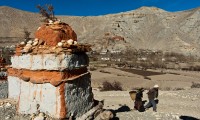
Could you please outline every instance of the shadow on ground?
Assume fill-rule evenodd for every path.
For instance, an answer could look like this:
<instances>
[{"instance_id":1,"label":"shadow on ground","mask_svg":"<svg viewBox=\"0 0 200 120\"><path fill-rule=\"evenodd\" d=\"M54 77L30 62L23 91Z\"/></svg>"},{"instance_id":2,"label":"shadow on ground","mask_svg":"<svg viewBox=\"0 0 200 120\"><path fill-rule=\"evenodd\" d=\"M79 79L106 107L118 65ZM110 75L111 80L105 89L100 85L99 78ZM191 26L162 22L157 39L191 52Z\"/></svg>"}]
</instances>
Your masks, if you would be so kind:
<instances>
[{"instance_id":1,"label":"shadow on ground","mask_svg":"<svg viewBox=\"0 0 200 120\"><path fill-rule=\"evenodd\" d=\"M116 117L116 113L121 112L127 112L132 110L126 105L124 105L122 106L116 110L114 110L110 109L112 110L108 110L112 112L114 117L113 116L112 120L120 120L118 119L120 118Z\"/></svg>"},{"instance_id":2,"label":"shadow on ground","mask_svg":"<svg viewBox=\"0 0 200 120\"><path fill-rule=\"evenodd\" d=\"M127 112L131 110L127 105L124 105L122 106L116 110L115 111L114 109L115 113L120 112Z\"/></svg>"},{"instance_id":3,"label":"shadow on ground","mask_svg":"<svg viewBox=\"0 0 200 120\"><path fill-rule=\"evenodd\" d=\"M144 76L148 76L157 75L161 75L166 73L159 72L149 71L134 69L119 69L126 72L128 72L139 75Z\"/></svg>"},{"instance_id":4,"label":"shadow on ground","mask_svg":"<svg viewBox=\"0 0 200 120\"><path fill-rule=\"evenodd\" d=\"M183 120L200 120L200 119L194 117L188 116L180 116L180 119Z\"/></svg>"}]
</instances>

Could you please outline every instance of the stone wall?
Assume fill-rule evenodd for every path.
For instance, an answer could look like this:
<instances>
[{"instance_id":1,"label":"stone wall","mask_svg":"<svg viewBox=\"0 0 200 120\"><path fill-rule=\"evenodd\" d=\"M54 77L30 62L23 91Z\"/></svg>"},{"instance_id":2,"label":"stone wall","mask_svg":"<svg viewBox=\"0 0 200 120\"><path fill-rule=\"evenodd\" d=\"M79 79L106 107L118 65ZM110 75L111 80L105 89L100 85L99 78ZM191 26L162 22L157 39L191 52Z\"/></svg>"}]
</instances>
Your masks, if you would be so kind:
<instances>
[{"instance_id":1,"label":"stone wall","mask_svg":"<svg viewBox=\"0 0 200 120\"><path fill-rule=\"evenodd\" d=\"M0 99L5 98L9 97L8 96L8 81L6 80L2 80L4 81L0 81Z\"/></svg>"},{"instance_id":2,"label":"stone wall","mask_svg":"<svg viewBox=\"0 0 200 120\"><path fill-rule=\"evenodd\" d=\"M71 112L67 113L67 117L69 117L71 113L72 114L76 117L78 117L82 115L92 108L93 106L93 97L91 85L90 75L89 74L82 77L72 81L68 81L66 85L65 83L66 92L65 93L65 101L67 106L67 110Z\"/></svg>"}]
</instances>

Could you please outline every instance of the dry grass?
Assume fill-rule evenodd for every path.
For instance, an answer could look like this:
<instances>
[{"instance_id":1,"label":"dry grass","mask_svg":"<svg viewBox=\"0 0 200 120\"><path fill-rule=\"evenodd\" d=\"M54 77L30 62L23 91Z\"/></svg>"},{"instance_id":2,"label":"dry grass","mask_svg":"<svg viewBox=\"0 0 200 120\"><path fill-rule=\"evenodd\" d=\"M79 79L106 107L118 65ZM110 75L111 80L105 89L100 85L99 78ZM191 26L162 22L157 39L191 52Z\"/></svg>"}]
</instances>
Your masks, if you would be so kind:
<instances>
[{"instance_id":1,"label":"dry grass","mask_svg":"<svg viewBox=\"0 0 200 120\"><path fill-rule=\"evenodd\" d=\"M192 82L191 88L200 88L200 83L198 83Z\"/></svg>"}]
</instances>

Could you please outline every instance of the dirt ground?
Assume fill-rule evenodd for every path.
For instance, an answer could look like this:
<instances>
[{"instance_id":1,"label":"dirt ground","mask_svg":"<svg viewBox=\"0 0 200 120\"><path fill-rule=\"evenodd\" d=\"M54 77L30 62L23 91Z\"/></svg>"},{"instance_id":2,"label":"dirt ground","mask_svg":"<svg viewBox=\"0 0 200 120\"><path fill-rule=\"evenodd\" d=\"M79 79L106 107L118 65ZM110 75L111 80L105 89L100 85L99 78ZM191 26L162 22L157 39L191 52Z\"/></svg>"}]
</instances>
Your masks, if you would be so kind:
<instances>
[{"instance_id":1,"label":"dirt ground","mask_svg":"<svg viewBox=\"0 0 200 120\"><path fill-rule=\"evenodd\" d=\"M93 91L94 95L94 98L98 100L103 100L104 98L104 108L114 110L116 113L116 118L114 119L125 120L180 120L178 119L187 120L193 120L200 119L200 89L187 89L189 90L169 91L161 91L160 90L158 100L159 98L159 102L157 106L157 112L153 112L152 108L150 108L144 112L140 112L133 109L134 105L134 103L131 99L128 91L111 91L103 92L95 90ZM147 97L146 92L148 91L144 91L144 96L143 100L147 100Z\"/></svg>"},{"instance_id":2,"label":"dirt ground","mask_svg":"<svg viewBox=\"0 0 200 120\"><path fill-rule=\"evenodd\" d=\"M94 97L95 99L100 100L104 100L104 109L108 109L114 111L114 113L116 113L114 120L199 120L200 118L200 90L199 88L197 89L193 89L174 91L161 91L160 90L158 100L159 98L159 102L157 106L157 112L153 112L152 108L150 108L144 112L140 112L133 109L134 103L131 99L129 95L129 91L108 91L104 92L93 89ZM4 99L4 104L0 106L0 120L30 120L30 115L17 115L15 109L16 111L16 104L11 101L7 100L5 101ZM146 91L144 91L144 96L143 100L147 100ZM49 120L54 120L52 119L46 119Z\"/></svg>"},{"instance_id":3,"label":"dirt ground","mask_svg":"<svg viewBox=\"0 0 200 120\"><path fill-rule=\"evenodd\" d=\"M114 120L182 120L200 120L200 88L191 88L192 82L200 83L200 73L198 72L177 71L173 70L149 70L145 71L135 70L123 70L111 68L101 68L91 72L91 76L94 98L97 100L104 100L104 109L108 109L113 111L116 115ZM144 112L140 112L133 109L134 103L131 99L129 93L130 90L136 88L143 87L147 89L153 86L154 84L158 84L160 86L159 97L159 102L157 106L157 112L153 112L152 107ZM29 120L31 115L16 115L16 103L11 100L6 100L0 99L0 120ZM118 81L122 84L123 91L100 91L99 89L104 81L110 81L108 82ZM144 96L143 100L147 100L147 90L144 91Z\"/></svg>"},{"instance_id":4,"label":"dirt ground","mask_svg":"<svg viewBox=\"0 0 200 120\"><path fill-rule=\"evenodd\" d=\"M105 81L113 82L114 81L118 81L121 83L124 90L129 90L140 87L144 87L144 88L148 89L157 84L159 85L160 89L165 90L187 89L191 88L192 82L199 83L200 83L200 72L193 72L173 70L147 70L145 71L133 69L122 70L113 68L101 68L103 69L98 69L94 71L91 71L92 85L93 88L97 88L102 87L102 83ZM125 71L130 71L128 72Z\"/></svg>"},{"instance_id":5,"label":"dirt ground","mask_svg":"<svg viewBox=\"0 0 200 120\"><path fill-rule=\"evenodd\" d=\"M200 83L200 72L194 72L171 70L149 70L145 71L135 70L122 70L111 68L102 68L104 69L99 69L95 71L91 71L92 75L92 84L93 88L94 98L98 100L103 100L104 98L105 103L104 108L114 110L116 113L116 119L125 120L180 120L178 119L187 120L195 120L200 119L200 88L191 89L192 82ZM146 89L150 88L157 83L160 87L158 109L157 107L158 112L153 112L152 108L144 112L139 112L133 109L134 103L131 99L129 93L130 90L135 88L142 87L146 88ZM98 88L102 87L102 82L107 81L111 82L116 81L120 81L125 91L109 91L103 92L98 89L94 89L97 87ZM146 94L148 90L144 91L144 96L143 100L148 100Z\"/></svg>"}]
</instances>

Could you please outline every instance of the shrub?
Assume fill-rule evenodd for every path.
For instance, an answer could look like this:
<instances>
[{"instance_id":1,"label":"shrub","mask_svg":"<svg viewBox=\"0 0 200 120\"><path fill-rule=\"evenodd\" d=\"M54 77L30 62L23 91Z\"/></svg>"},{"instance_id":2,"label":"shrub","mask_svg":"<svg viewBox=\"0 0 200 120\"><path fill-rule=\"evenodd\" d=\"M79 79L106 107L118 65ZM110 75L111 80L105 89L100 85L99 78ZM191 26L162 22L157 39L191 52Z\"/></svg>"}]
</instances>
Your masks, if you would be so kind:
<instances>
[{"instance_id":1,"label":"shrub","mask_svg":"<svg viewBox=\"0 0 200 120\"><path fill-rule=\"evenodd\" d=\"M113 85L114 90L118 90L122 91L122 87L120 82L116 81L114 81L112 85Z\"/></svg>"},{"instance_id":2,"label":"shrub","mask_svg":"<svg viewBox=\"0 0 200 120\"><path fill-rule=\"evenodd\" d=\"M200 83L198 83L192 82L191 88L200 88Z\"/></svg>"},{"instance_id":3,"label":"shrub","mask_svg":"<svg viewBox=\"0 0 200 120\"><path fill-rule=\"evenodd\" d=\"M184 90L186 89L183 88L174 88L173 91Z\"/></svg>"},{"instance_id":4,"label":"shrub","mask_svg":"<svg viewBox=\"0 0 200 120\"><path fill-rule=\"evenodd\" d=\"M94 67L90 67L89 69L90 71L94 71L98 69Z\"/></svg>"},{"instance_id":5,"label":"shrub","mask_svg":"<svg viewBox=\"0 0 200 120\"><path fill-rule=\"evenodd\" d=\"M104 73L110 74L112 73L104 70L100 70L99 72Z\"/></svg>"},{"instance_id":6,"label":"shrub","mask_svg":"<svg viewBox=\"0 0 200 120\"><path fill-rule=\"evenodd\" d=\"M26 41L27 42L31 39L30 36L31 32L28 31L27 28L24 28L24 38Z\"/></svg>"},{"instance_id":7,"label":"shrub","mask_svg":"<svg viewBox=\"0 0 200 120\"><path fill-rule=\"evenodd\" d=\"M151 80L151 78L147 76L144 76L144 80L145 79Z\"/></svg>"},{"instance_id":8,"label":"shrub","mask_svg":"<svg viewBox=\"0 0 200 120\"><path fill-rule=\"evenodd\" d=\"M113 89L113 87L111 83L107 81L104 81L102 85L102 91L108 91Z\"/></svg>"},{"instance_id":9,"label":"shrub","mask_svg":"<svg viewBox=\"0 0 200 120\"><path fill-rule=\"evenodd\" d=\"M173 89L169 87L163 87L165 88L160 88L160 90L167 91L171 91Z\"/></svg>"},{"instance_id":10,"label":"shrub","mask_svg":"<svg viewBox=\"0 0 200 120\"><path fill-rule=\"evenodd\" d=\"M104 81L102 85L102 89L100 90L105 91L118 90L120 90L121 92L122 88L121 83L116 81L113 82L113 83L106 81Z\"/></svg>"},{"instance_id":11,"label":"shrub","mask_svg":"<svg viewBox=\"0 0 200 120\"><path fill-rule=\"evenodd\" d=\"M169 74L180 75L179 73L169 72Z\"/></svg>"},{"instance_id":12,"label":"shrub","mask_svg":"<svg viewBox=\"0 0 200 120\"><path fill-rule=\"evenodd\" d=\"M124 75L118 74L116 75L118 76L122 76Z\"/></svg>"},{"instance_id":13,"label":"shrub","mask_svg":"<svg viewBox=\"0 0 200 120\"><path fill-rule=\"evenodd\" d=\"M57 20L57 19L54 14L54 9L53 5L47 4L44 6L37 5L36 7L39 9L39 13L44 17L44 20L43 21L47 22L48 20L52 20L53 21Z\"/></svg>"}]
</instances>

